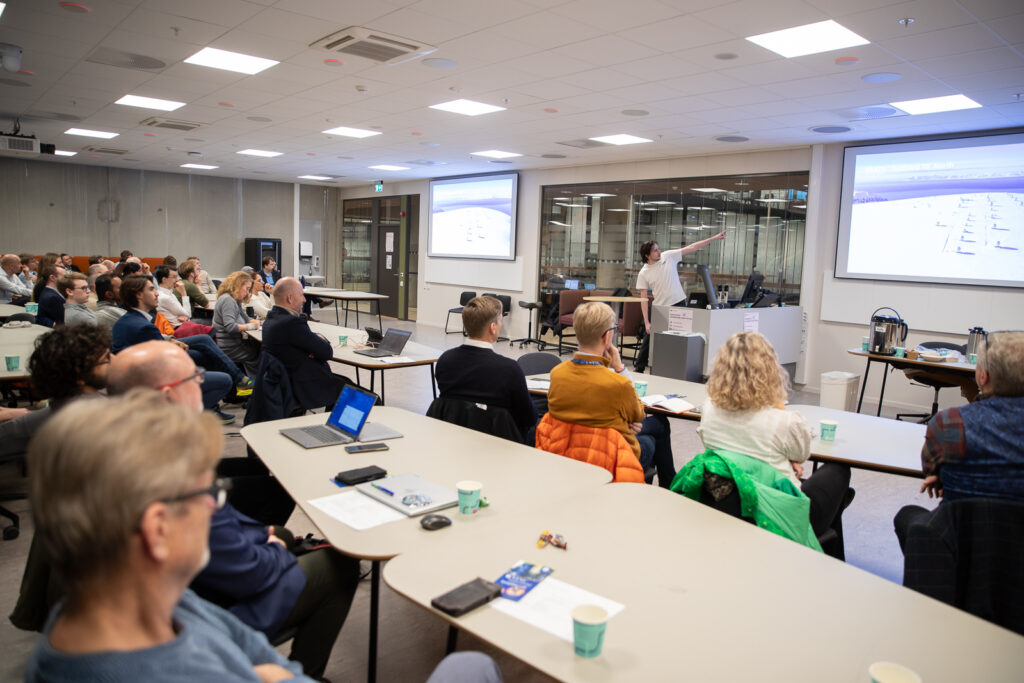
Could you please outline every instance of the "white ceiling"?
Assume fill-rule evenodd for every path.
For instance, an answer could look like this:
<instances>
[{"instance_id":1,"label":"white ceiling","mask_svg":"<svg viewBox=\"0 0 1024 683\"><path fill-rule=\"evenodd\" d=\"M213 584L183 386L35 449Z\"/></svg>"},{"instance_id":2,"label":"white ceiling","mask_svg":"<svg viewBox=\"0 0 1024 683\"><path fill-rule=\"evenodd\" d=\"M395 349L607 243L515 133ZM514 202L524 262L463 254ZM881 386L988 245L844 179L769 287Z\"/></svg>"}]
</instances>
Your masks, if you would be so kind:
<instances>
[{"instance_id":1,"label":"white ceiling","mask_svg":"<svg viewBox=\"0 0 1024 683\"><path fill-rule=\"evenodd\" d=\"M305 174L334 176L338 186L503 170L586 165L871 139L1024 126L1024 16L1024 2L1012 0L373 0L78 0L92 11L73 14L54 0L10 0L0 20L0 41L24 47L23 68L33 74L0 72L0 131L9 133L19 117L22 131L79 156L55 161L186 173L179 165L192 161L221 167L199 173L290 182ZM418 59L393 66L345 55L341 67L323 64L328 54L308 47L317 39L348 26L360 26L437 46L430 58L454 60L456 68L432 69ZM831 18L869 40L871 45L786 60L749 42L743 37ZM965 94L983 105L979 110L856 121L853 108L957 93ZM282 63L252 77L182 62L205 45L278 60ZM141 54L167 63L163 69L129 69L83 61L99 47ZM507 107L506 111L471 118L427 108L460 97ZM621 132L654 139L650 144L582 149L557 143ZM126 93L188 102L171 114L112 104ZM138 122L153 115L203 124L191 133L147 129ZM383 134L364 139L326 136L319 131L337 126L372 128ZM118 132L120 137L104 141L63 134L71 126ZM470 154L490 148L522 153L509 164L497 164ZM284 155L268 160L235 154L246 147L278 151ZM874 72L896 72L901 80L873 85L860 77ZM128 150L123 158L80 151L89 144ZM821 125L849 125L849 133L825 135L808 130ZM407 165L411 170L395 172L368 170L374 164ZM714 140L719 135L746 135L748 142L730 143ZM857 57L855 65L837 65L841 57ZM623 110L645 110L648 115L624 115Z\"/></svg>"}]
</instances>

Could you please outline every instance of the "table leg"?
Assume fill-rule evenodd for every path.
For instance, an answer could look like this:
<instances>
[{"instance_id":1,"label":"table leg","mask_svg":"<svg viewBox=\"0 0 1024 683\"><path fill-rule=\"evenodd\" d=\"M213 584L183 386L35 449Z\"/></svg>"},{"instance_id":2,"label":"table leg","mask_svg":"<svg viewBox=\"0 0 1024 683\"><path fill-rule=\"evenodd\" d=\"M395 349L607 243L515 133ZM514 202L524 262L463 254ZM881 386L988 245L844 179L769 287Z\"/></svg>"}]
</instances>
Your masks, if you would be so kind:
<instances>
[{"instance_id":1,"label":"table leg","mask_svg":"<svg viewBox=\"0 0 1024 683\"><path fill-rule=\"evenodd\" d=\"M334 307L336 315L336 324L340 326L340 320L338 308L338 300L334 298ZM347 309L346 311L346 328L347 326Z\"/></svg>"},{"instance_id":2,"label":"table leg","mask_svg":"<svg viewBox=\"0 0 1024 683\"><path fill-rule=\"evenodd\" d=\"M379 329L383 330L382 321L380 310L380 304L381 300L377 298L376 303L378 319L378 323Z\"/></svg>"},{"instance_id":3,"label":"table leg","mask_svg":"<svg viewBox=\"0 0 1024 683\"><path fill-rule=\"evenodd\" d=\"M437 388L435 376L435 364L430 362L429 368L430 366L431 383L433 398L436 399L437 397Z\"/></svg>"},{"instance_id":4,"label":"table leg","mask_svg":"<svg viewBox=\"0 0 1024 683\"><path fill-rule=\"evenodd\" d=\"M872 359L868 356L861 389L856 412L860 413L863 400L864 394L866 387Z\"/></svg>"},{"instance_id":5,"label":"table leg","mask_svg":"<svg viewBox=\"0 0 1024 683\"><path fill-rule=\"evenodd\" d=\"M888 372L889 367L887 363L883 361L883 378L879 398L878 408L875 416L880 416Z\"/></svg>"},{"instance_id":6,"label":"table leg","mask_svg":"<svg viewBox=\"0 0 1024 683\"><path fill-rule=\"evenodd\" d=\"M368 667L368 683L375 683L376 677L377 647L377 636L380 582L380 560L373 560L371 564L371 584L369 638Z\"/></svg>"},{"instance_id":7,"label":"table leg","mask_svg":"<svg viewBox=\"0 0 1024 683\"><path fill-rule=\"evenodd\" d=\"M452 624L449 627L446 646L446 654L452 654L457 648L458 628Z\"/></svg>"}]
</instances>

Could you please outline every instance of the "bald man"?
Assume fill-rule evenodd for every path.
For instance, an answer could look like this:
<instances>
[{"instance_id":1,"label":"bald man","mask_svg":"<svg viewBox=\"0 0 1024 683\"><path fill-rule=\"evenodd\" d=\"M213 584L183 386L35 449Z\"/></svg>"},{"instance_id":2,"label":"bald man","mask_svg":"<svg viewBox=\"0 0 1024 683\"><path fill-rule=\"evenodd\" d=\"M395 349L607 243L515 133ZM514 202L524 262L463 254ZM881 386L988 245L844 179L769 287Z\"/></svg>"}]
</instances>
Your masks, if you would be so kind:
<instances>
[{"instance_id":1,"label":"bald man","mask_svg":"<svg viewBox=\"0 0 1024 683\"><path fill-rule=\"evenodd\" d=\"M334 405L341 390L349 382L344 378L333 375L327 363L333 358L333 348L330 341L310 329L307 319L302 313L304 296L301 283L296 278L286 277L278 280L273 292L274 305L268 314L262 329L262 349L276 358L287 368L296 402L304 409L323 407L330 409Z\"/></svg>"},{"instance_id":2,"label":"bald man","mask_svg":"<svg viewBox=\"0 0 1024 683\"><path fill-rule=\"evenodd\" d=\"M254 477L240 477L226 471L223 458L218 468L218 476L231 476L232 485L227 504L212 516L209 541L210 561L190 585L200 596L227 609L250 627L264 632L272 641L277 634L297 628L290 658L301 663L307 675L318 680L323 674L332 648L348 612L358 581L359 562L327 547L297 557L288 549L294 545L294 537L282 526L288 515L270 525L241 512L237 508L270 495L269 489L260 496L247 495L244 501L237 497L239 486L256 484ZM126 348L113 359L108 375L108 390L113 396L141 386L163 391L169 400L202 411L202 396L199 385L203 373L180 347L167 341L148 341ZM280 487L276 480L265 476L263 481ZM244 461L249 458L229 458Z\"/></svg>"},{"instance_id":3,"label":"bald man","mask_svg":"<svg viewBox=\"0 0 1024 683\"><path fill-rule=\"evenodd\" d=\"M13 303L17 305L23 305L30 300L32 293L32 288L26 285L20 277L21 269L21 258L14 254L5 254L0 259L0 303Z\"/></svg>"}]
</instances>

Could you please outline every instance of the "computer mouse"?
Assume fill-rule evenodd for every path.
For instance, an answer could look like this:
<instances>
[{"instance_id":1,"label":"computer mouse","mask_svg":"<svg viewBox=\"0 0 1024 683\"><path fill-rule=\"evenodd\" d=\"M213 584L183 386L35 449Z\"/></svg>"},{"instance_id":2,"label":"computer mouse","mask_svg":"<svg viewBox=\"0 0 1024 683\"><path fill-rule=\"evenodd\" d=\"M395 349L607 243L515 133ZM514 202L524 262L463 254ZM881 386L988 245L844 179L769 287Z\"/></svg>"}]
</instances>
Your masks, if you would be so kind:
<instances>
[{"instance_id":1,"label":"computer mouse","mask_svg":"<svg viewBox=\"0 0 1024 683\"><path fill-rule=\"evenodd\" d=\"M423 517L420 523L423 528L427 530L437 530L448 526L452 523L450 518L446 516L438 514L428 514Z\"/></svg>"}]
</instances>

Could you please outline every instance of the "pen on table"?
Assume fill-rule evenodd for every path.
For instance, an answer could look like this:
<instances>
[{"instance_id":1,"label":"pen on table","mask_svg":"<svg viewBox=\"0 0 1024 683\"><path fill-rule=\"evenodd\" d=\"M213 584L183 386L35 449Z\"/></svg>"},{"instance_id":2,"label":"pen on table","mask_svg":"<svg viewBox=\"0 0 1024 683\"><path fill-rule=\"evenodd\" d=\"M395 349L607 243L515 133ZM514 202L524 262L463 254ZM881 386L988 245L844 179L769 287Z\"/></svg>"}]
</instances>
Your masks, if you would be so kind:
<instances>
[{"instance_id":1,"label":"pen on table","mask_svg":"<svg viewBox=\"0 0 1024 683\"><path fill-rule=\"evenodd\" d=\"M371 481L371 486L377 489L390 496L395 496L394 492L375 483Z\"/></svg>"}]
</instances>

